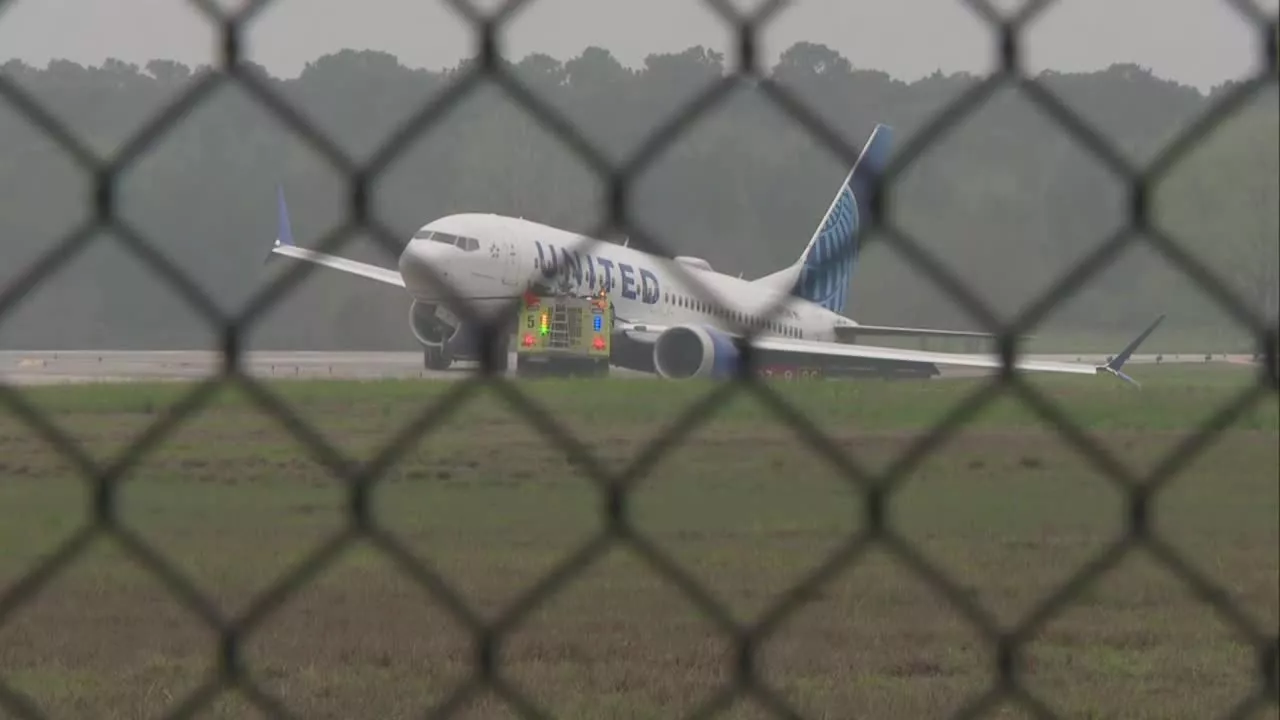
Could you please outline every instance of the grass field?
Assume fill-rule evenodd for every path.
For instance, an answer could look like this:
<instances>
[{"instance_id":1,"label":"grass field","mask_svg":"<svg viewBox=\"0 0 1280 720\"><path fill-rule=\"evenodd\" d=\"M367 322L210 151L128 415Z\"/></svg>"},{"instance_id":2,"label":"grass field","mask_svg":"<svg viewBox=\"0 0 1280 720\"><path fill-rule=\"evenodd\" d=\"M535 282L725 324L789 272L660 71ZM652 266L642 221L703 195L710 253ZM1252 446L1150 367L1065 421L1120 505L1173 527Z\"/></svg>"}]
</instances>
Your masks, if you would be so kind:
<instances>
[{"instance_id":1,"label":"grass field","mask_svg":"<svg viewBox=\"0 0 1280 720\"><path fill-rule=\"evenodd\" d=\"M1013 398L1002 398L910 470L891 499L889 523L1002 626L1012 626L1125 531L1126 509L1119 491L1050 428ZM864 524L861 498L841 474L757 400L744 396L722 407L668 452L633 491L627 508L633 525L698 580L738 623L756 619ZM374 490L370 511L413 555L430 560L480 618L496 619L602 527L603 495L562 449L485 388L427 439L410 445ZM227 389L144 457L121 486L116 515L183 571L227 616L242 613L274 580L347 525L346 491L306 449L237 390ZM514 626L498 654L504 677L555 718L678 718L709 699L731 676L733 647L712 621L627 545L604 552ZM882 549L810 592L759 652L758 668L778 694L808 718L943 718L989 688L995 673L990 643L915 572ZM475 653L464 627L371 544L358 543L264 620L245 642L242 659L252 676L298 716L312 718L416 718L469 676ZM1256 654L1233 627L1147 554L1137 550L1044 626L1021 658L1025 686L1066 718L1218 718L1260 685ZM216 638L105 535L31 600L0 620L0 677L57 718L155 718L197 688L216 661ZM1154 528L1200 572L1221 586L1255 627L1272 637L1280 624L1280 451L1275 394L1256 404L1174 477L1156 502ZM1143 391L1095 378L1035 380L1035 385L1125 466L1142 476L1253 379L1248 369L1142 366ZM917 383L823 383L776 387L783 398L827 434L846 455L876 473L888 467L932 426L980 387L980 379ZM0 609L11 586L87 521L91 498L69 463L10 415L0 412ZM524 386L606 467L619 472L711 386L633 380ZM269 388L345 455L364 462L455 383L389 382L282 382ZM110 462L191 388L164 384L39 388L25 394L100 462ZM199 718L259 717L233 694ZM460 718L516 717L485 693ZM744 702L720 717L766 717ZM1031 717L1012 707L991 717Z\"/></svg>"}]
</instances>

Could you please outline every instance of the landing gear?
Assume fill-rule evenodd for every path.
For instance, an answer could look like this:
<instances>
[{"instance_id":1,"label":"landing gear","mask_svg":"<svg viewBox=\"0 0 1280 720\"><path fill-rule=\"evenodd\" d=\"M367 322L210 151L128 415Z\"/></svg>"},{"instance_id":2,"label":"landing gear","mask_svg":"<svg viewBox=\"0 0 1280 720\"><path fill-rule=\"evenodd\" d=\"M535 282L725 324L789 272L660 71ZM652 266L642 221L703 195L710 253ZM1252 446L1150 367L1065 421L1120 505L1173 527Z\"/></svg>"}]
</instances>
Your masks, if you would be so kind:
<instances>
[{"instance_id":1,"label":"landing gear","mask_svg":"<svg viewBox=\"0 0 1280 720\"><path fill-rule=\"evenodd\" d=\"M480 361L478 349L464 348L460 357L456 353L447 343L445 346L429 345L424 347L424 367L430 371L442 371L447 370L454 364L455 360L472 361ZM510 338L504 336L494 347L493 367L496 373L506 373L510 364Z\"/></svg>"},{"instance_id":2,"label":"landing gear","mask_svg":"<svg viewBox=\"0 0 1280 720\"><path fill-rule=\"evenodd\" d=\"M424 366L427 370L438 371L446 370L453 364L453 358L446 345L440 346L426 346L424 349Z\"/></svg>"}]
</instances>

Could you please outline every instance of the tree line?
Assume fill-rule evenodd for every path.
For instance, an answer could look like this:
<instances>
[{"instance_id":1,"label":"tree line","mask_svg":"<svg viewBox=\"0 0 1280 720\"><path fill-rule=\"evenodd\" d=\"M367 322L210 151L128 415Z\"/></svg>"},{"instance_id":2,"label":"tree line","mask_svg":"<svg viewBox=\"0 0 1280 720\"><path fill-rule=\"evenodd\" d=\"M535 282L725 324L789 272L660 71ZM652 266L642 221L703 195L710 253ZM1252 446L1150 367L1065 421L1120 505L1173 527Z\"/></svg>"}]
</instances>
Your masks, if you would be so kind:
<instances>
[{"instance_id":1,"label":"tree line","mask_svg":"<svg viewBox=\"0 0 1280 720\"><path fill-rule=\"evenodd\" d=\"M1003 318L1012 318L1105 240L1129 225L1130 185L1012 83L952 125L898 178L889 201L891 225L925 247ZM154 140L118 178L115 198L123 221L149 239L226 312L238 312L281 272L263 261L276 231L275 187L285 187L299 244L312 244L345 222L345 179L314 148L234 83L223 83ZM630 187L631 234L657 240L674 254L702 256L720 271L759 276L794 261L830 203L848 165L750 82L742 82L647 163ZM466 210L513 214L586 233L600 227L606 195L592 169L494 82L483 82L437 118L428 133L402 149L373 188L372 208L392 235L386 244L357 232L341 253L388 266L413 230L437 216ZM1278 165L1276 93L1272 89L1245 105L1174 166L1152 195L1154 223L1214 272L1256 313L1277 317ZM8 348L207 348L216 336L199 314L107 231L0 318L0 346ZM681 53L650 56L641 69L626 68L605 49L590 48L566 62L536 53L504 67L613 163L631 157L660 124L727 74L730 63L718 52L696 46ZM257 65L249 70L356 162L364 162L413 114L467 73L467 65L434 72L406 67L384 52L344 50L316 59L295 79L276 78ZM1034 332L1065 337L1129 335L1159 312L1169 313L1160 347L1197 351L1239 342L1239 327L1191 280L1140 239L1083 285ZM910 83L857 67L826 46L799 42L783 54L768 74L850 147L858 149L876 122L892 124L901 147L982 78L942 72ZM94 216L92 177L12 106L0 100L0 224L3 240L0 293L20 279L42 253ZM14 61L3 66L4 76L38 100L84 144L103 154L114 153L205 70L162 59L139 66L110 59L97 68L59 60L39 69ZM1090 73L1046 73L1036 78L1134 167L1142 167L1234 87L1201 92L1129 64ZM412 349L405 296L388 288L319 270L263 315L246 338L250 347L280 349ZM895 250L890 233L867 236L853 278L850 315L863 322L977 328L977 322Z\"/></svg>"}]
</instances>

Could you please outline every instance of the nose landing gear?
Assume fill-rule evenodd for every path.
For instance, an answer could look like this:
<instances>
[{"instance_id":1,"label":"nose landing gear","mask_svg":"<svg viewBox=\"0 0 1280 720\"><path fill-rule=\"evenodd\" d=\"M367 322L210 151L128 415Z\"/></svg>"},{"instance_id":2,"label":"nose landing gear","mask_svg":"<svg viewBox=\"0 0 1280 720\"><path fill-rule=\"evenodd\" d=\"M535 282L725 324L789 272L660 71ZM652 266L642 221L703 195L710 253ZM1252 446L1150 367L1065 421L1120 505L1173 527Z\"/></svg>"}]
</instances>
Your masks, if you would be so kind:
<instances>
[{"instance_id":1,"label":"nose landing gear","mask_svg":"<svg viewBox=\"0 0 1280 720\"><path fill-rule=\"evenodd\" d=\"M424 349L424 366L427 370L438 371L447 370L452 364L454 359L446 344L438 346L426 346Z\"/></svg>"},{"instance_id":2,"label":"nose landing gear","mask_svg":"<svg viewBox=\"0 0 1280 720\"><path fill-rule=\"evenodd\" d=\"M480 338L464 334L459 332L454 338L441 344L424 346L423 368L432 371L441 371L449 369L456 360L473 360L479 362L483 361L482 355L484 345ZM493 357L492 366L496 372L506 372L510 364L511 337L507 332L501 332L492 346Z\"/></svg>"}]
</instances>

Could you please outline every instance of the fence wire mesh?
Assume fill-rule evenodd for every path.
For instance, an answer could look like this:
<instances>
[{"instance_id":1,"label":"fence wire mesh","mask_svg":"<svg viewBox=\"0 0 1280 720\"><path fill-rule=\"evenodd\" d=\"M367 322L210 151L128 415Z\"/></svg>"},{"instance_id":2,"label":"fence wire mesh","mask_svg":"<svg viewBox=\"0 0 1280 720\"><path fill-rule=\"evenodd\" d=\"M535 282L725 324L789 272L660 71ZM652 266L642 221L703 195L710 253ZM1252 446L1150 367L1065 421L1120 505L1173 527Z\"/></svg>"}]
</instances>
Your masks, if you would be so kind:
<instances>
[{"instance_id":1,"label":"fence wire mesh","mask_svg":"<svg viewBox=\"0 0 1280 720\"><path fill-rule=\"evenodd\" d=\"M247 68L241 47L246 28L273 0L253 0L228 13L214 0L190 0L221 34L221 62L136 132L113 157L102 158L19 85L0 77L0 96L66 151L94 182L91 218L36 261L0 295L0 319L106 229L222 334L223 372L198 385L111 463L98 462L16 388L0 382L0 403L74 464L88 486L93 520L0 595L0 627L100 538L107 535L219 635L217 676L174 705L166 718L197 717L224 692L235 689L270 717L295 716L247 672L241 657L242 644L269 616L360 539L370 541L445 607L473 638L476 650L472 676L427 713L429 717L450 717L488 688L524 717L551 717L503 676L498 656L502 641L537 608L612 547L624 545L637 552L653 572L675 586L735 644L734 680L689 716L710 718L747 695L779 717L802 717L757 669L756 650L817 588L853 566L873 547L881 549L952 604L991 643L996 682L953 717L976 718L1011 700L1036 717L1058 716L1019 681L1020 654L1025 643L1097 580L1137 550L1145 550L1213 608L1257 652L1256 689L1222 716L1242 719L1277 703L1278 631L1260 627L1235 605L1226 590L1198 571L1150 526L1151 505L1162 487L1237 418L1277 391L1277 332L1150 218L1150 191L1199 143L1277 78L1277 22L1247 0L1223 0L1257 29L1262 50L1258 73L1236 86L1143 168L1125 160L1108 139L1021 67L1022 32L1056 2L1033 0L1007 16L985 0L959 0L990 27L1001 67L939 112L896 153L877 186L870 228L988 330L997 333L1005 368L915 442L882 472L871 472L753 373L747 361L740 376L697 401L620 472L612 472L562 424L492 363L500 327L472 311L444 278L431 273L464 321L486 327L483 372L455 385L365 464L345 456L266 386L241 370L241 338L246 330L315 268L299 262L237 315L226 315L173 260L117 213L115 186L120 174L221 85L236 84L328 161L348 182L347 220L318 243L319 251L334 251L358 231L370 232L393 255L401 242L369 209L369 187L396 157L483 82L493 83L590 167L608 187L606 229L622 228L639 248L671 257L669 250L630 217L628 189L638 174L745 79L847 165L859 154L790 92L759 71L757 40L764 26L788 4L783 0L768 0L746 15L727 0L703 0L737 35L738 61L735 71L658 126L625 162L613 164L560 113L523 85L503 64L500 39L507 23L534 0L511 0L488 16L465 0L442 0L473 27L477 63L401 125L365 164L355 161ZM1146 475L1135 474L1074 424L1068 415L1011 369L1019 353L1018 339L1134 242L1145 242L1194 281L1237 321L1252 330L1263 359L1257 383L1215 412ZM1008 324L906 230L891 224L886 211L895 179L997 91L1015 87L1087 152L1124 181L1129 193L1128 222ZM1004 392L1016 395L1098 471L1124 491L1128 508L1126 533L1058 587L1017 625L1007 629L887 521L888 502L903 478ZM373 484L408 448L450 419L484 385L496 388L504 400L588 475L604 498L604 529L556 565L501 616L486 622L448 582L379 523L369 508ZM864 527L778 599L754 624L737 621L694 576L630 520L628 496L661 459L723 404L742 392L756 397L817 454L831 463L864 498ZM228 384L242 389L345 485L347 527L278 579L239 616L228 616L117 514L117 489L130 472ZM0 707L18 718L46 717L38 705L0 676ZM683 276L710 306L723 304L687 270ZM760 322L739 328L750 338L765 324Z\"/></svg>"}]
</instances>

